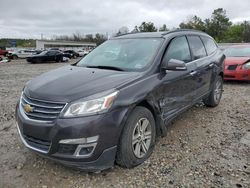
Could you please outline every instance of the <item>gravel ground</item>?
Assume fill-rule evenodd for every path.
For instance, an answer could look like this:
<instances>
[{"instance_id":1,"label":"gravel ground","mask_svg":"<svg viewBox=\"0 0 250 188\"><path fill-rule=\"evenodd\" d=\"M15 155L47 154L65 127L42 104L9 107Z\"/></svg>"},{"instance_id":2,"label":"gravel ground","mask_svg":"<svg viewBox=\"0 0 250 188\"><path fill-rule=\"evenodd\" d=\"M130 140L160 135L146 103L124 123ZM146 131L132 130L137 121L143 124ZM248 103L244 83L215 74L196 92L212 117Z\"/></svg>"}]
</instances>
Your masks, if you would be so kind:
<instances>
[{"instance_id":1,"label":"gravel ground","mask_svg":"<svg viewBox=\"0 0 250 188\"><path fill-rule=\"evenodd\" d=\"M224 85L224 92L220 105L215 108L206 108L201 104L197 105L178 117L169 127L167 136L163 138L159 138L153 154L144 164L132 169L124 169L117 166L111 169L98 174L85 173L70 169L46 159L44 159L26 149L20 140L15 126L14 113L15 105L20 95L22 89L25 83L32 78L42 73L55 68L66 65L67 63L34 64L29 64L22 60L18 60L10 63L0 64L0 180L0 187L6 188L9 187L33 187L47 188L54 187L117 187L226 187L250 187L250 83L226 82Z\"/></svg>"}]
</instances>

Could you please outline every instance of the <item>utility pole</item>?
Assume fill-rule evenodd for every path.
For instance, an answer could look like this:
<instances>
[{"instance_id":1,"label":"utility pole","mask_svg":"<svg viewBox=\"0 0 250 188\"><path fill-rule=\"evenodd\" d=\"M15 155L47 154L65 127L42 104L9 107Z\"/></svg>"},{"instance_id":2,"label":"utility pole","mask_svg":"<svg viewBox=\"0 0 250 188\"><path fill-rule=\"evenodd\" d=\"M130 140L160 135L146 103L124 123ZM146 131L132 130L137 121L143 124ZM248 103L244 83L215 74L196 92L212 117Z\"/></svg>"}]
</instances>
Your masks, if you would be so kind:
<instances>
[{"instance_id":1,"label":"utility pole","mask_svg":"<svg viewBox=\"0 0 250 188\"><path fill-rule=\"evenodd\" d=\"M43 40L43 33L41 33L41 40Z\"/></svg>"}]
</instances>

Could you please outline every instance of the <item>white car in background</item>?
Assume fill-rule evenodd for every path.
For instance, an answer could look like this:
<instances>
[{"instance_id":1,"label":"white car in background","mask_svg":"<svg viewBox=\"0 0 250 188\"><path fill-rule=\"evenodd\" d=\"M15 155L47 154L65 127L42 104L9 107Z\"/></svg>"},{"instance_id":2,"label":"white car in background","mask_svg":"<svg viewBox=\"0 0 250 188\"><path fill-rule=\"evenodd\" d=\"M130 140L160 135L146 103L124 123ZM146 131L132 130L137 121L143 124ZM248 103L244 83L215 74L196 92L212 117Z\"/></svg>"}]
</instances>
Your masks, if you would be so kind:
<instances>
[{"instance_id":1,"label":"white car in background","mask_svg":"<svg viewBox=\"0 0 250 188\"><path fill-rule=\"evenodd\" d=\"M25 58L29 57L37 53L36 52L35 50L31 50L21 49L22 50L12 51L14 52L9 52L9 53L12 58L12 59Z\"/></svg>"},{"instance_id":2,"label":"white car in background","mask_svg":"<svg viewBox=\"0 0 250 188\"><path fill-rule=\"evenodd\" d=\"M80 57L84 57L85 56L90 52L86 50L80 50L76 52L78 53Z\"/></svg>"}]
</instances>

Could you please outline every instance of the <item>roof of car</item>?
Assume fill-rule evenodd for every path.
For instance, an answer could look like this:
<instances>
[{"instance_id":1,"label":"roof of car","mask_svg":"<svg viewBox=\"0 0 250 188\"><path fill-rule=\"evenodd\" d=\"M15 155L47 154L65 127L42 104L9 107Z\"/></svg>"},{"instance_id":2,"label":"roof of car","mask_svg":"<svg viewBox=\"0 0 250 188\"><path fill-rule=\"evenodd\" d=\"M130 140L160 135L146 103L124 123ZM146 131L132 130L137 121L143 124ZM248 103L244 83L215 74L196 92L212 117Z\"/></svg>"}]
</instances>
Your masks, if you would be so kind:
<instances>
[{"instance_id":1,"label":"roof of car","mask_svg":"<svg viewBox=\"0 0 250 188\"><path fill-rule=\"evenodd\" d=\"M205 35L209 36L207 34L201 31L189 29L176 29L174 30L162 32L144 32L130 33L122 35L115 37L113 38L115 39L120 38L118 39L123 38L162 38L168 35L169 34L175 33L179 33L182 32L184 34L194 34Z\"/></svg>"}]
</instances>

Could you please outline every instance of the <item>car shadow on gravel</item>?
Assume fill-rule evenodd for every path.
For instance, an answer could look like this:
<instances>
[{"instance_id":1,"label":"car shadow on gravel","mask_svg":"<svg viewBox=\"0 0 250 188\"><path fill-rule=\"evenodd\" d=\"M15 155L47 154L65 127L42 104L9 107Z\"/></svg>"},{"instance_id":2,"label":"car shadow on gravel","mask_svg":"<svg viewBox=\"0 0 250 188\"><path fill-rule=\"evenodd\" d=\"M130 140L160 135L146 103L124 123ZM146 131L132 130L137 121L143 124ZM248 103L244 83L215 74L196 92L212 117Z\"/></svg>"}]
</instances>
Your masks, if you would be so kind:
<instances>
[{"instance_id":1,"label":"car shadow on gravel","mask_svg":"<svg viewBox=\"0 0 250 188\"><path fill-rule=\"evenodd\" d=\"M224 84L228 85L232 84L230 85L240 85L244 86L250 84L250 80L248 81L243 81L231 80L227 80L225 81L224 79Z\"/></svg>"}]
</instances>

